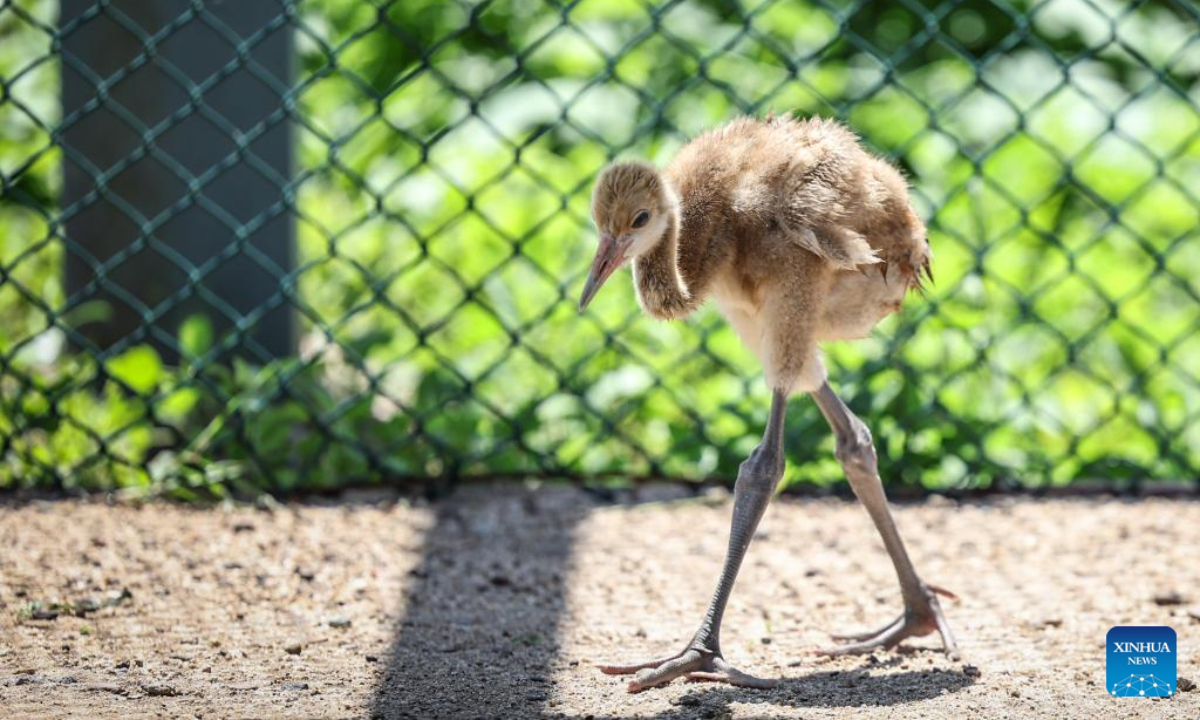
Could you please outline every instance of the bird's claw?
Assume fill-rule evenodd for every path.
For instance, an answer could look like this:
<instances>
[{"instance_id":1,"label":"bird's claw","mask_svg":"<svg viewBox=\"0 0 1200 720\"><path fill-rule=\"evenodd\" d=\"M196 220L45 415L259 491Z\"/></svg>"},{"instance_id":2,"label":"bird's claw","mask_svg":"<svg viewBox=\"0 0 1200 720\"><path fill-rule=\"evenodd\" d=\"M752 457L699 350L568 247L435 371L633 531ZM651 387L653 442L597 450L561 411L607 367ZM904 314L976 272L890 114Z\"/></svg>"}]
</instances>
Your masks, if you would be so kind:
<instances>
[{"instance_id":1,"label":"bird's claw","mask_svg":"<svg viewBox=\"0 0 1200 720\"><path fill-rule=\"evenodd\" d=\"M628 692L636 693L649 688L666 684L683 676L688 682L724 682L735 686L766 689L775 686L775 681L750 675L733 667L718 653L701 651L695 648L689 648L676 655L632 665L602 665L598 667L604 674L634 674L627 687Z\"/></svg>"},{"instance_id":2,"label":"bird's claw","mask_svg":"<svg viewBox=\"0 0 1200 720\"><path fill-rule=\"evenodd\" d=\"M959 655L956 643L937 599L937 594L957 601L957 596L943 588L928 585L923 587L924 607L908 608L896 619L877 629L864 632L830 635L834 640L845 643L833 647L816 650L814 654L825 656L837 656L869 653L877 649L891 649L907 638L924 636L937 631L941 636L944 649L950 659L957 660Z\"/></svg>"},{"instance_id":3,"label":"bird's claw","mask_svg":"<svg viewBox=\"0 0 1200 720\"><path fill-rule=\"evenodd\" d=\"M724 682L735 686L762 689L768 689L776 686L777 680L756 677L743 672L730 665L720 656L715 656L712 661L717 671L700 671L688 673L685 679L690 682Z\"/></svg>"}]
</instances>

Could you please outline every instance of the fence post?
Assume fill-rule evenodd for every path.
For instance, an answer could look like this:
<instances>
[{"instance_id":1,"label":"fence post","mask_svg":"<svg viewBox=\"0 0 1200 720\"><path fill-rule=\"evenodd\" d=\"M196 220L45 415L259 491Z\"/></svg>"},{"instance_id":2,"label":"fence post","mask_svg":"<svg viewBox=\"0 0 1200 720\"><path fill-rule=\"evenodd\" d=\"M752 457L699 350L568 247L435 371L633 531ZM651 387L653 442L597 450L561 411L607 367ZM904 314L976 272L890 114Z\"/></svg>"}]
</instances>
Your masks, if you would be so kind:
<instances>
[{"instance_id":1,"label":"fence post","mask_svg":"<svg viewBox=\"0 0 1200 720\"><path fill-rule=\"evenodd\" d=\"M183 319L198 313L208 316L218 337L241 322L245 333L236 352L259 361L293 352L293 311L282 295L279 277L294 267L293 224L284 186L291 180L291 134L280 94L290 86L292 47L290 26L281 20L281 5L254 0L205 3L198 11L189 0L61 0L62 122L60 137L64 165L65 276L68 307L75 309L78 331L102 348L149 341L170 357L177 357L170 343ZM79 307L97 300L98 313Z\"/></svg>"}]
</instances>

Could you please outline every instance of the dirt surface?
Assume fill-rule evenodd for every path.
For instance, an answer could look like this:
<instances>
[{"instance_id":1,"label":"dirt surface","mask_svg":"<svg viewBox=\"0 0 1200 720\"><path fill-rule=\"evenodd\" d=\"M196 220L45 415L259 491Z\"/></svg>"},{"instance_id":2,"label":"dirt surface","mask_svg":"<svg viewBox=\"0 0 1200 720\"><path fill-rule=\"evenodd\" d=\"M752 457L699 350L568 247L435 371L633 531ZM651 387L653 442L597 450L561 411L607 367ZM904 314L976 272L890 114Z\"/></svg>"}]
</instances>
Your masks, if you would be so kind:
<instances>
[{"instance_id":1,"label":"dirt surface","mask_svg":"<svg viewBox=\"0 0 1200 720\"><path fill-rule=\"evenodd\" d=\"M780 500L770 509L735 590L722 637L726 657L747 671L783 679L773 691L678 683L636 695L625 694L623 679L599 674L590 664L600 660L635 661L676 651L690 637L706 605L725 545L730 506L726 496L671 500L674 490L652 489L635 503L603 504L573 489L480 489L432 506L393 501L202 510L159 504L135 507L71 501L0 506L0 715L7 717L535 717L1200 718L1200 688L1162 700L1111 699L1104 691L1104 636L1112 624L1168 624L1179 632L1179 677L1200 681L1200 508L1196 501L1026 500L957 503L941 500L900 506L897 518L925 579L957 591L962 601L945 605L965 658L953 663L934 650L934 637L911 641L903 651L823 662L807 652L828 642L824 631L876 626L900 610L896 579L862 508L836 500Z\"/></svg>"}]
</instances>

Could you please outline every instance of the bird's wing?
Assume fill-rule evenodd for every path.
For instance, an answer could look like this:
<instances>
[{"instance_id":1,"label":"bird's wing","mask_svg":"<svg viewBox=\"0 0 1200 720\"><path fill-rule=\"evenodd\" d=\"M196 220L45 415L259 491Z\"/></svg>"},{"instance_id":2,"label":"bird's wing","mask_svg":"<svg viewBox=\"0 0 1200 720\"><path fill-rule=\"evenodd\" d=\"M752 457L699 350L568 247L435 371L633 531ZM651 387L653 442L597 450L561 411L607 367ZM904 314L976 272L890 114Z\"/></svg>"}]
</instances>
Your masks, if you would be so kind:
<instances>
[{"instance_id":1,"label":"bird's wing","mask_svg":"<svg viewBox=\"0 0 1200 720\"><path fill-rule=\"evenodd\" d=\"M816 230L803 226L789 228L788 237L802 247L824 259L839 269L854 269L859 266L877 263L881 260L862 234L842 227L830 225Z\"/></svg>"}]
</instances>

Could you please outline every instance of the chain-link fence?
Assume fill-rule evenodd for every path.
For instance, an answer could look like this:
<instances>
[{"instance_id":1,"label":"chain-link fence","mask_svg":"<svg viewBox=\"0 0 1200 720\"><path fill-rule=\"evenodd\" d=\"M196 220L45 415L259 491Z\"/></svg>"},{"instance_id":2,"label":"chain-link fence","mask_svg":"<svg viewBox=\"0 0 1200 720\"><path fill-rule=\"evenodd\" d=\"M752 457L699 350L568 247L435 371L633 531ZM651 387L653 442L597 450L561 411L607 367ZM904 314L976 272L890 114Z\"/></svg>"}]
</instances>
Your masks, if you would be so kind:
<instances>
[{"instance_id":1,"label":"chain-link fence","mask_svg":"<svg viewBox=\"0 0 1200 720\"><path fill-rule=\"evenodd\" d=\"M875 431L888 480L934 488L1152 479L1194 481L1200 469L1200 246L1197 229L1200 204L1200 11L1190 2L919 0L476 1L257 0L245 3L161 0L0 0L0 486L165 487L183 497L242 488L313 489L358 482L425 481L470 476L730 478L757 439L769 402L756 364L712 310L686 323L659 324L638 313L631 289L606 291L583 316L573 309L595 241L586 203L597 170L618 155L665 162L688 137L739 114L837 115L907 171L931 235L938 285L865 341L828 347L832 378ZM809 402L794 402L789 420L789 479L825 483L840 478L827 430Z\"/></svg>"}]
</instances>

